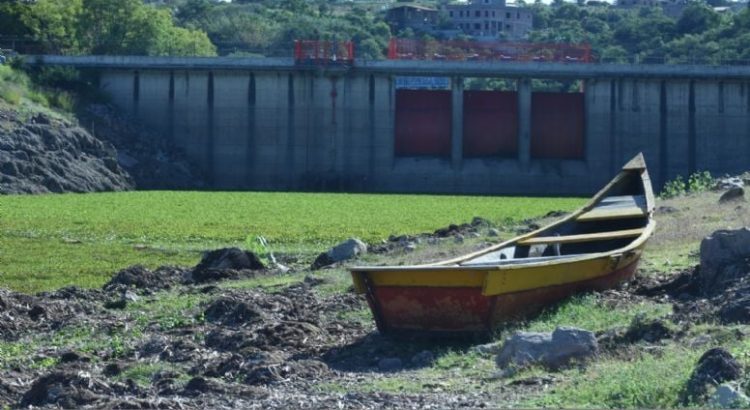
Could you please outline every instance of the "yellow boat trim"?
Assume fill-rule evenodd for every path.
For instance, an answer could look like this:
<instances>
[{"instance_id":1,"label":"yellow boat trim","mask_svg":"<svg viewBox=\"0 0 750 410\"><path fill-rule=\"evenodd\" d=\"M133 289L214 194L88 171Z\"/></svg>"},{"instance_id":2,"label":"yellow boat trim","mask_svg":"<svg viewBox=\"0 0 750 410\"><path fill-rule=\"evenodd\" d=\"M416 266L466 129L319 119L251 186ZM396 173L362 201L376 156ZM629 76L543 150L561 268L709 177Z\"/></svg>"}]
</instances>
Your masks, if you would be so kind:
<instances>
[{"instance_id":1,"label":"yellow boat trim","mask_svg":"<svg viewBox=\"0 0 750 410\"><path fill-rule=\"evenodd\" d=\"M594 209L584 213L577 217L576 220L580 222L595 221L603 220L620 219L643 217L647 216L647 212L642 208L635 206L634 207L611 209Z\"/></svg>"},{"instance_id":2,"label":"yellow boat trim","mask_svg":"<svg viewBox=\"0 0 750 410\"><path fill-rule=\"evenodd\" d=\"M605 276L636 261L640 255L639 251L626 257L610 256L568 263L552 264L527 268L522 270L502 270L489 272L482 293L486 296L496 295L578 282Z\"/></svg>"},{"instance_id":3,"label":"yellow boat trim","mask_svg":"<svg viewBox=\"0 0 750 410\"><path fill-rule=\"evenodd\" d=\"M623 255L604 255L596 258L534 265L508 265L482 269L452 268L411 270L353 271L352 275L356 291L363 294L366 290L365 277L373 286L412 287L481 287L484 295L495 295L577 282L606 275L636 261L641 253L639 249Z\"/></svg>"},{"instance_id":4,"label":"yellow boat trim","mask_svg":"<svg viewBox=\"0 0 750 410\"><path fill-rule=\"evenodd\" d=\"M644 232L644 228L633 229L596 233L582 234L562 236L538 237L529 238L518 241L518 245L530 245L539 244L558 243L562 244L567 243L575 243L596 241L636 237L640 235Z\"/></svg>"},{"instance_id":5,"label":"yellow boat trim","mask_svg":"<svg viewBox=\"0 0 750 410\"><path fill-rule=\"evenodd\" d=\"M486 270L465 270L457 267L456 269L430 270L408 271L394 271L368 272L368 276L374 286L390 286L419 287L423 286L434 287L481 287L484 283L486 274Z\"/></svg>"}]
</instances>

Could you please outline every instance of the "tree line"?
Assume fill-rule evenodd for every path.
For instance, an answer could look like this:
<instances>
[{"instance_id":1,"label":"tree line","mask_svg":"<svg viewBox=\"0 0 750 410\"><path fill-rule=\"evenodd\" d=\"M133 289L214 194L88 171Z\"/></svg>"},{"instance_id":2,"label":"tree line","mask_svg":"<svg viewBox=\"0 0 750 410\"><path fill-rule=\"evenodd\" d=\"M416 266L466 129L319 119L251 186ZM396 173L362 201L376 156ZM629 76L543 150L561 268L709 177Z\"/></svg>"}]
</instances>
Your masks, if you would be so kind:
<instances>
[{"instance_id":1,"label":"tree line","mask_svg":"<svg viewBox=\"0 0 750 410\"><path fill-rule=\"evenodd\" d=\"M204 31L176 25L171 12L168 8L158 8L147 5L140 0L0 0L0 36L15 36L33 39L41 45L43 52L67 54L159 55L216 55L215 47Z\"/></svg>"},{"instance_id":2,"label":"tree line","mask_svg":"<svg viewBox=\"0 0 750 410\"><path fill-rule=\"evenodd\" d=\"M167 0L155 5L135 0L0 0L0 36L14 35L34 38L49 52L73 54L188 55L232 55L291 56L294 39L354 40L358 58L384 58L388 40L393 35L432 39L428 34L411 32L393 33L384 21L384 11L376 4L344 2L333 0L236 0L232 3L218 3L208 0ZM527 40L534 42L573 43L590 43L596 56L603 61L619 62L632 61L716 63L750 61L750 8L737 13L720 13L702 0L691 0L677 18L666 16L660 7L625 9L594 1L574 3L555 2L551 6L538 2L527 5L534 14L534 28Z\"/></svg>"}]
</instances>

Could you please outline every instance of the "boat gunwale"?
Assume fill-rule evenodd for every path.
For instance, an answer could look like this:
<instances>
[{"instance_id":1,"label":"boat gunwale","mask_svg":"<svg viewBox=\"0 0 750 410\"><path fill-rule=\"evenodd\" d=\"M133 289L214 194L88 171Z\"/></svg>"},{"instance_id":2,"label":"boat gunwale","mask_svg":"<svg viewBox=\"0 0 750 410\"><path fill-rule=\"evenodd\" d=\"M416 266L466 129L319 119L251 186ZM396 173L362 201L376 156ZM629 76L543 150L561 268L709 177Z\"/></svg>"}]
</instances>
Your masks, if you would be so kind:
<instances>
[{"instance_id":1,"label":"boat gunwale","mask_svg":"<svg viewBox=\"0 0 750 410\"><path fill-rule=\"evenodd\" d=\"M429 265L377 266L355 267L350 268L350 271L356 273L360 272L364 273L381 272L406 271L472 271L476 270L483 271L490 271L511 270L531 268L552 265L562 265L603 258L608 258L629 252L640 248L650 236L655 228L655 221L650 221L643 233L627 246L604 252L577 255L572 255L568 258L555 259L542 261L533 261L525 263L512 264L482 265L477 266L467 265Z\"/></svg>"},{"instance_id":2,"label":"boat gunwale","mask_svg":"<svg viewBox=\"0 0 750 410\"><path fill-rule=\"evenodd\" d=\"M568 215L560 219L531 232L514 237L508 240L472 253L455 258L430 264L391 266L355 266L348 269L353 273L390 272L397 271L437 271L452 270L457 271L468 270L493 271L523 269L557 264L561 265L602 258L606 258L629 252L643 246L648 238L652 235L656 225L653 215L655 202L649 174L644 162L642 154L639 154L627 163L615 177L595 194L591 198L585 205ZM522 240L536 236L542 232L573 220L582 214L591 210L612 188L616 184L633 172L638 172L643 186L646 203L646 214L642 217L648 220L641 234L626 246L609 251L576 255L566 258L505 265L501 264L476 266L466 265L460 265L460 263L509 246Z\"/></svg>"}]
</instances>

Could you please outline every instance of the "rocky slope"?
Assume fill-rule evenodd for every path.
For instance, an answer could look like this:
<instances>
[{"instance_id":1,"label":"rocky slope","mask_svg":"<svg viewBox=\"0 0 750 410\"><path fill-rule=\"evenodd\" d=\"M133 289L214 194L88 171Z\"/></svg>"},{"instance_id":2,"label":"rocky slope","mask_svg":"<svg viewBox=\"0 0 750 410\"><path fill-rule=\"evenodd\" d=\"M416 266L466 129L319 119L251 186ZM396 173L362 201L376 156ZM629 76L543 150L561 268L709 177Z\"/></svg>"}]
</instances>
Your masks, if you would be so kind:
<instances>
[{"instance_id":1,"label":"rocky slope","mask_svg":"<svg viewBox=\"0 0 750 410\"><path fill-rule=\"evenodd\" d=\"M159 136L140 126L136 121L121 114L115 108L105 105L90 105L78 113L77 121L71 121L29 105L20 110L0 106L0 194L24 194L80 192L118 191L136 189L192 189L205 187L204 180L199 170L187 160L182 152Z\"/></svg>"},{"instance_id":2,"label":"rocky slope","mask_svg":"<svg viewBox=\"0 0 750 410\"><path fill-rule=\"evenodd\" d=\"M91 104L77 114L82 125L98 138L112 144L116 148L118 162L133 178L137 189L197 189L204 188L206 184L200 170L188 160L182 151L164 137L140 125L136 119L128 116L113 106L101 104Z\"/></svg>"},{"instance_id":3,"label":"rocky slope","mask_svg":"<svg viewBox=\"0 0 750 410\"><path fill-rule=\"evenodd\" d=\"M31 114L20 114L14 110L0 108L0 194L83 192L106 191L117 191L133 189L134 185L128 173L119 166L114 147L97 139L85 130L70 121L42 112Z\"/></svg>"}]
</instances>

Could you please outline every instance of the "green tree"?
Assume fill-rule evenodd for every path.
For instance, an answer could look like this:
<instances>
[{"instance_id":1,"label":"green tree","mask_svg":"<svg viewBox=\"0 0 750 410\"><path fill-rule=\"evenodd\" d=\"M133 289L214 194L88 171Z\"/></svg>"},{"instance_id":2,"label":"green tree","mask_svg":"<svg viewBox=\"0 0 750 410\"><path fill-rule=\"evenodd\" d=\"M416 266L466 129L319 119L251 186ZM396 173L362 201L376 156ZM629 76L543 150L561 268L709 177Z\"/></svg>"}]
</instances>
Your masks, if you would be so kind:
<instances>
[{"instance_id":1,"label":"green tree","mask_svg":"<svg viewBox=\"0 0 750 410\"><path fill-rule=\"evenodd\" d=\"M79 52L78 20L82 11L82 0L38 0L29 7L27 11L21 15L21 20L29 29L35 39L42 42L51 52L70 53Z\"/></svg>"},{"instance_id":2,"label":"green tree","mask_svg":"<svg viewBox=\"0 0 750 410\"><path fill-rule=\"evenodd\" d=\"M139 0L83 0L83 11L79 20L79 30L81 42L91 54L167 55L215 55L215 49L206 35L197 31L174 26L170 12L165 9L158 9L144 4Z\"/></svg>"},{"instance_id":3,"label":"green tree","mask_svg":"<svg viewBox=\"0 0 750 410\"><path fill-rule=\"evenodd\" d=\"M31 3L22 2L7 0L0 0L0 35L9 36L26 36L32 34L31 28L26 25L24 21L24 16L30 12Z\"/></svg>"},{"instance_id":4,"label":"green tree","mask_svg":"<svg viewBox=\"0 0 750 410\"><path fill-rule=\"evenodd\" d=\"M718 26L721 17L711 8L704 3L700 2L691 2L683 11L677 22L676 28L678 33L683 34L695 34L702 33Z\"/></svg>"}]
</instances>

